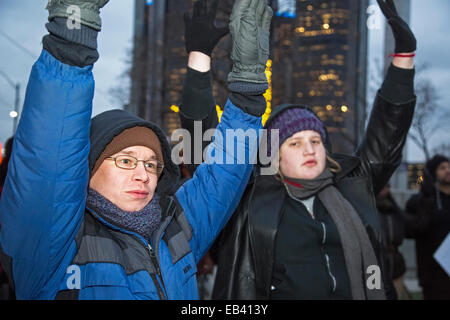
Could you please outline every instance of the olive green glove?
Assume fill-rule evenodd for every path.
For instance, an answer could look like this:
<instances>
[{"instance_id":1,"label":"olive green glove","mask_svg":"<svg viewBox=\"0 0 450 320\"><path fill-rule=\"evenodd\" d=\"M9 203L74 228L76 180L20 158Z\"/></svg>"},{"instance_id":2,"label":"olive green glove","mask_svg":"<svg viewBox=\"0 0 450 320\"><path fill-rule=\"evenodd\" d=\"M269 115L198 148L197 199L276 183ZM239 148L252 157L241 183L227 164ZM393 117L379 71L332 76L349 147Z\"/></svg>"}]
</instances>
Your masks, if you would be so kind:
<instances>
[{"instance_id":1,"label":"olive green glove","mask_svg":"<svg viewBox=\"0 0 450 320\"><path fill-rule=\"evenodd\" d=\"M46 8L49 12L49 20L56 17L65 18L71 18L75 14L79 12L81 24L85 25L99 31L101 30L100 8L104 7L110 0L49 0L48 4ZM71 6L75 6L79 8L79 11L75 10L76 11L72 10Z\"/></svg>"},{"instance_id":2,"label":"olive green glove","mask_svg":"<svg viewBox=\"0 0 450 320\"><path fill-rule=\"evenodd\" d=\"M233 83L240 82L255 84L268 84L265 73L266 65L269 55L269 44L270 26L273 13L272 9L266 4L266 0L236 0L232 12L229 25L233 43L231 57L233 61L233 66L232 70L228 76L229 85L233 86Z\"/></svg>"}]
</instances>

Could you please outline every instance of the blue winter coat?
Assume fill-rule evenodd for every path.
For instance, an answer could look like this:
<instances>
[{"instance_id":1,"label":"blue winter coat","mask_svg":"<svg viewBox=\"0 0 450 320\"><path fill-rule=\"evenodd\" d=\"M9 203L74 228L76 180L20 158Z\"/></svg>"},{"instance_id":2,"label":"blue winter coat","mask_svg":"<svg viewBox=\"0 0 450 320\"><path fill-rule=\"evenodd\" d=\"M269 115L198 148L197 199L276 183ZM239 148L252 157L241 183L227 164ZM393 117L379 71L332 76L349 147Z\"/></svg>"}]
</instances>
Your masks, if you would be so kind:
<instances>
[{"instance_id":1,"label":"blue winter coat","mask_svg":"<svg viewBox=\"0 0 450 320\"><path fill-rule=\"evenodd\" d=\"M89 177L88 159L90 150L89 138L94 88L92 66L78 68L61 63L44 50L31 71L21 120L16 135L7 178L0 203L0 258L11 279L18 299L53 299L63 292L75 290L79 299L159 299L153 277L154 273L167 299L197 299L196 265L235 210L250 176L252 167L248 160L245 164L201 164L193 177L177 190L169 208L177 208L175 215L167 214L159 229L150 240L108 223L86 208L86 200ZM215 156L222 153L230 155L231 149L225 149L225 141L216 137L219 131L224 138L226 129L261 129L261 119L245 113L228 101L214 141L210 146L210 153ZM235 148L243 148L253 156L257 147L250 139L238 140ZM160 277L150 262L151 252L155 253L161 272ZM187 246L181 245L180 238L187 240Z\"/></svg>"}]
</instances>

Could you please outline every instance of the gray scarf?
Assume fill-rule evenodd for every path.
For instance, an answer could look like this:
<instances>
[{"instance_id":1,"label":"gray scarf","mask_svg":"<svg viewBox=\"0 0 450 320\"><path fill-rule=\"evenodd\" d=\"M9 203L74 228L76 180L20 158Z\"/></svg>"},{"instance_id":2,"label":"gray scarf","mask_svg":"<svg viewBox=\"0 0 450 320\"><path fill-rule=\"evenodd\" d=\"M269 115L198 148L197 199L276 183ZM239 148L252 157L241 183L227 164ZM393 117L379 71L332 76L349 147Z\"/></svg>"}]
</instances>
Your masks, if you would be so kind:
<instances>
[{"instance_id":1,"label":"gray scarf","mask_svg":"<svg viewBox=\"0 0 450 320\"><path fill-rule=\"evenodd\" d=\"M147 240L149 240L152 233L159 227L161 218L161 208L159 204L159 196L155 193L151 201L141 210L133 212L124 211L111 202L96 191L90 188L89 187L87 199L87 206L91 209L95 211L98 215L114 225L139 234Z\"/></svg>"},{"instance_id":2,"label":"gray scarf","mask_svg":"<svg viewBox=\"0 0 450 320\"><path fill-rule=\"evenodd\" d=\"M301 200L317 195L336 225L341 239L347 269L350 280L351 290L353 299L358 300L382 300L386 299L383 282L380 278L381 289L369 289L366 284L370 275L367 272L369 266L379 266L379 264L366 230L358 214L351 204L344 198L340 192L333 184L333 174L327 169L319 176L313 180L294 179L288 178L284 180L284 184L287 189L288 193Z\"/></svg>"}]
</instances>

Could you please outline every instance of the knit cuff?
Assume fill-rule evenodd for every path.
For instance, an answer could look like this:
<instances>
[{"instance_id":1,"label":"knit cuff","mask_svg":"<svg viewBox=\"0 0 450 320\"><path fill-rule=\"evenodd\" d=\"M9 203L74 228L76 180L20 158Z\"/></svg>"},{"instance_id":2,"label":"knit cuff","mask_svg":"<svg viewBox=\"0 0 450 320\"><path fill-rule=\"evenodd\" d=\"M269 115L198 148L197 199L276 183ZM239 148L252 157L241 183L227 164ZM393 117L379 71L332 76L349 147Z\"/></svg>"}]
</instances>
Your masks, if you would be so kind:
<instances>
[{"instance_id":1,"label":"knit cuff","mask_svg":"<svg viewBox=\"0 0 450 320\"><path fill-rule=\"evenodd\" d=\"M415 69L405 69L399 68L391 64L388 70L384 81L380 91L380 95L387 100L393 103L398 104L404 103L414 99L414 83Z\"/></svg>"},{"instance_id":2,"label":"knit cuff","mask_svg":"<svg viewBox=\"0 0 450 320\"><path fill-rule=\"evenodd\" d=\"M268 83L255 83L240 81L236 82L229 82L228 87L231 92L229 98L232 103L236 106L240 108L245 112L254 116L258 117L263 115L265 111L267 106L266 101L263 95L268 88Z\"/></svg>"},{"instance_id":3,"label":"knit cuff","mask_svg":"<svg viewBox=\"0 0 450 320\"><path fill-rule=\"evenodd\" d=\"M262 116L265 112L267 105L266 101L263 94L250 95L248 94L241 94L236 92L232 92L229 97L230 101L236 106L243 110L245 112L251 115L258 117Z\"/></svg>"},{"instance_id":4,"label":"knit cuff","mask_svg":"<svg viewBox=\"0 0 450 320\"><path fill-rule=\"evenodd\" d=\"M209 115L211 109L214 109L215 105L215 101L212 92L212 80L211 71L201 72L195 70L188 67L182 95L182 102L180 107L180 111L186 118L190 119L201 120L205 118Z\"/></svg>"},{"instance_id":5,"label":"knit cuff","mask_svg":"<svg viewBox=\"0 0 450 320\"><path fill-rule=\"evenodd\" d=\"M268 83L254 83L239 81L235 82L229 82L228 87L231 92L235 92L241 94L255 95L264 94L265 92L268 88Z\"/></svg>"},{"instance_id":6,"label":"knit cuff","mask_svg":"<svg viewBox=\"0 0 450 320\"><path fill-rule=\"evenodd\" d=\"M97 41L98 31L91 28L80 23L80 29L69 29L67 25L68 18L55 17L49 21L46 25L47 30L52 34L71 42L79 44L87 47L91 49L97 49Z\"/></svg>"},{"instance_id":7,"label":"knit cuff","mask_svg":"<svg viewBox=\"0 0 450 320\"><path fill-rule=\"evenodd\" d=\"M50 34L43 37L43 48L51 54L55 58L61 62L68 65L72 66L76 66L82 68L94 64L98 60L99 56L97 50L88 48L88 47L65 40L54 35Z\"/></svg>"}]
</instances>

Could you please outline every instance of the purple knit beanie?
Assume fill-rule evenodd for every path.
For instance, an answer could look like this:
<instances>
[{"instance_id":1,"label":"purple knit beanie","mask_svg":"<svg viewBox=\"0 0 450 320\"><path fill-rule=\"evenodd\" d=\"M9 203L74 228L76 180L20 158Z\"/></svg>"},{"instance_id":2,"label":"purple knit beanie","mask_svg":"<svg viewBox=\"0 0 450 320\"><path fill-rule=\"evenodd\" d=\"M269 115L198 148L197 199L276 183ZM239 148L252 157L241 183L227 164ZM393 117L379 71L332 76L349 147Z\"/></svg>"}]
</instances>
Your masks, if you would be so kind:
<instances>
[{"instance_id":1,"label":"purple knit beanie","mask_svg":"<svg viewBox=\"0 0 450 320\"><path fill-rule=\"evenodd\" d=\"M299 131L308 130L313 130L320 134L323 142L326 142L326 132L322 121L306 108L290 108L284 111L283 111L272 120L267 127L268 147L267 145L268 150L267 155L271 157L271 129L279 129L279 146L281 147L284 141Z\"/></svg>"}]
</instances>

